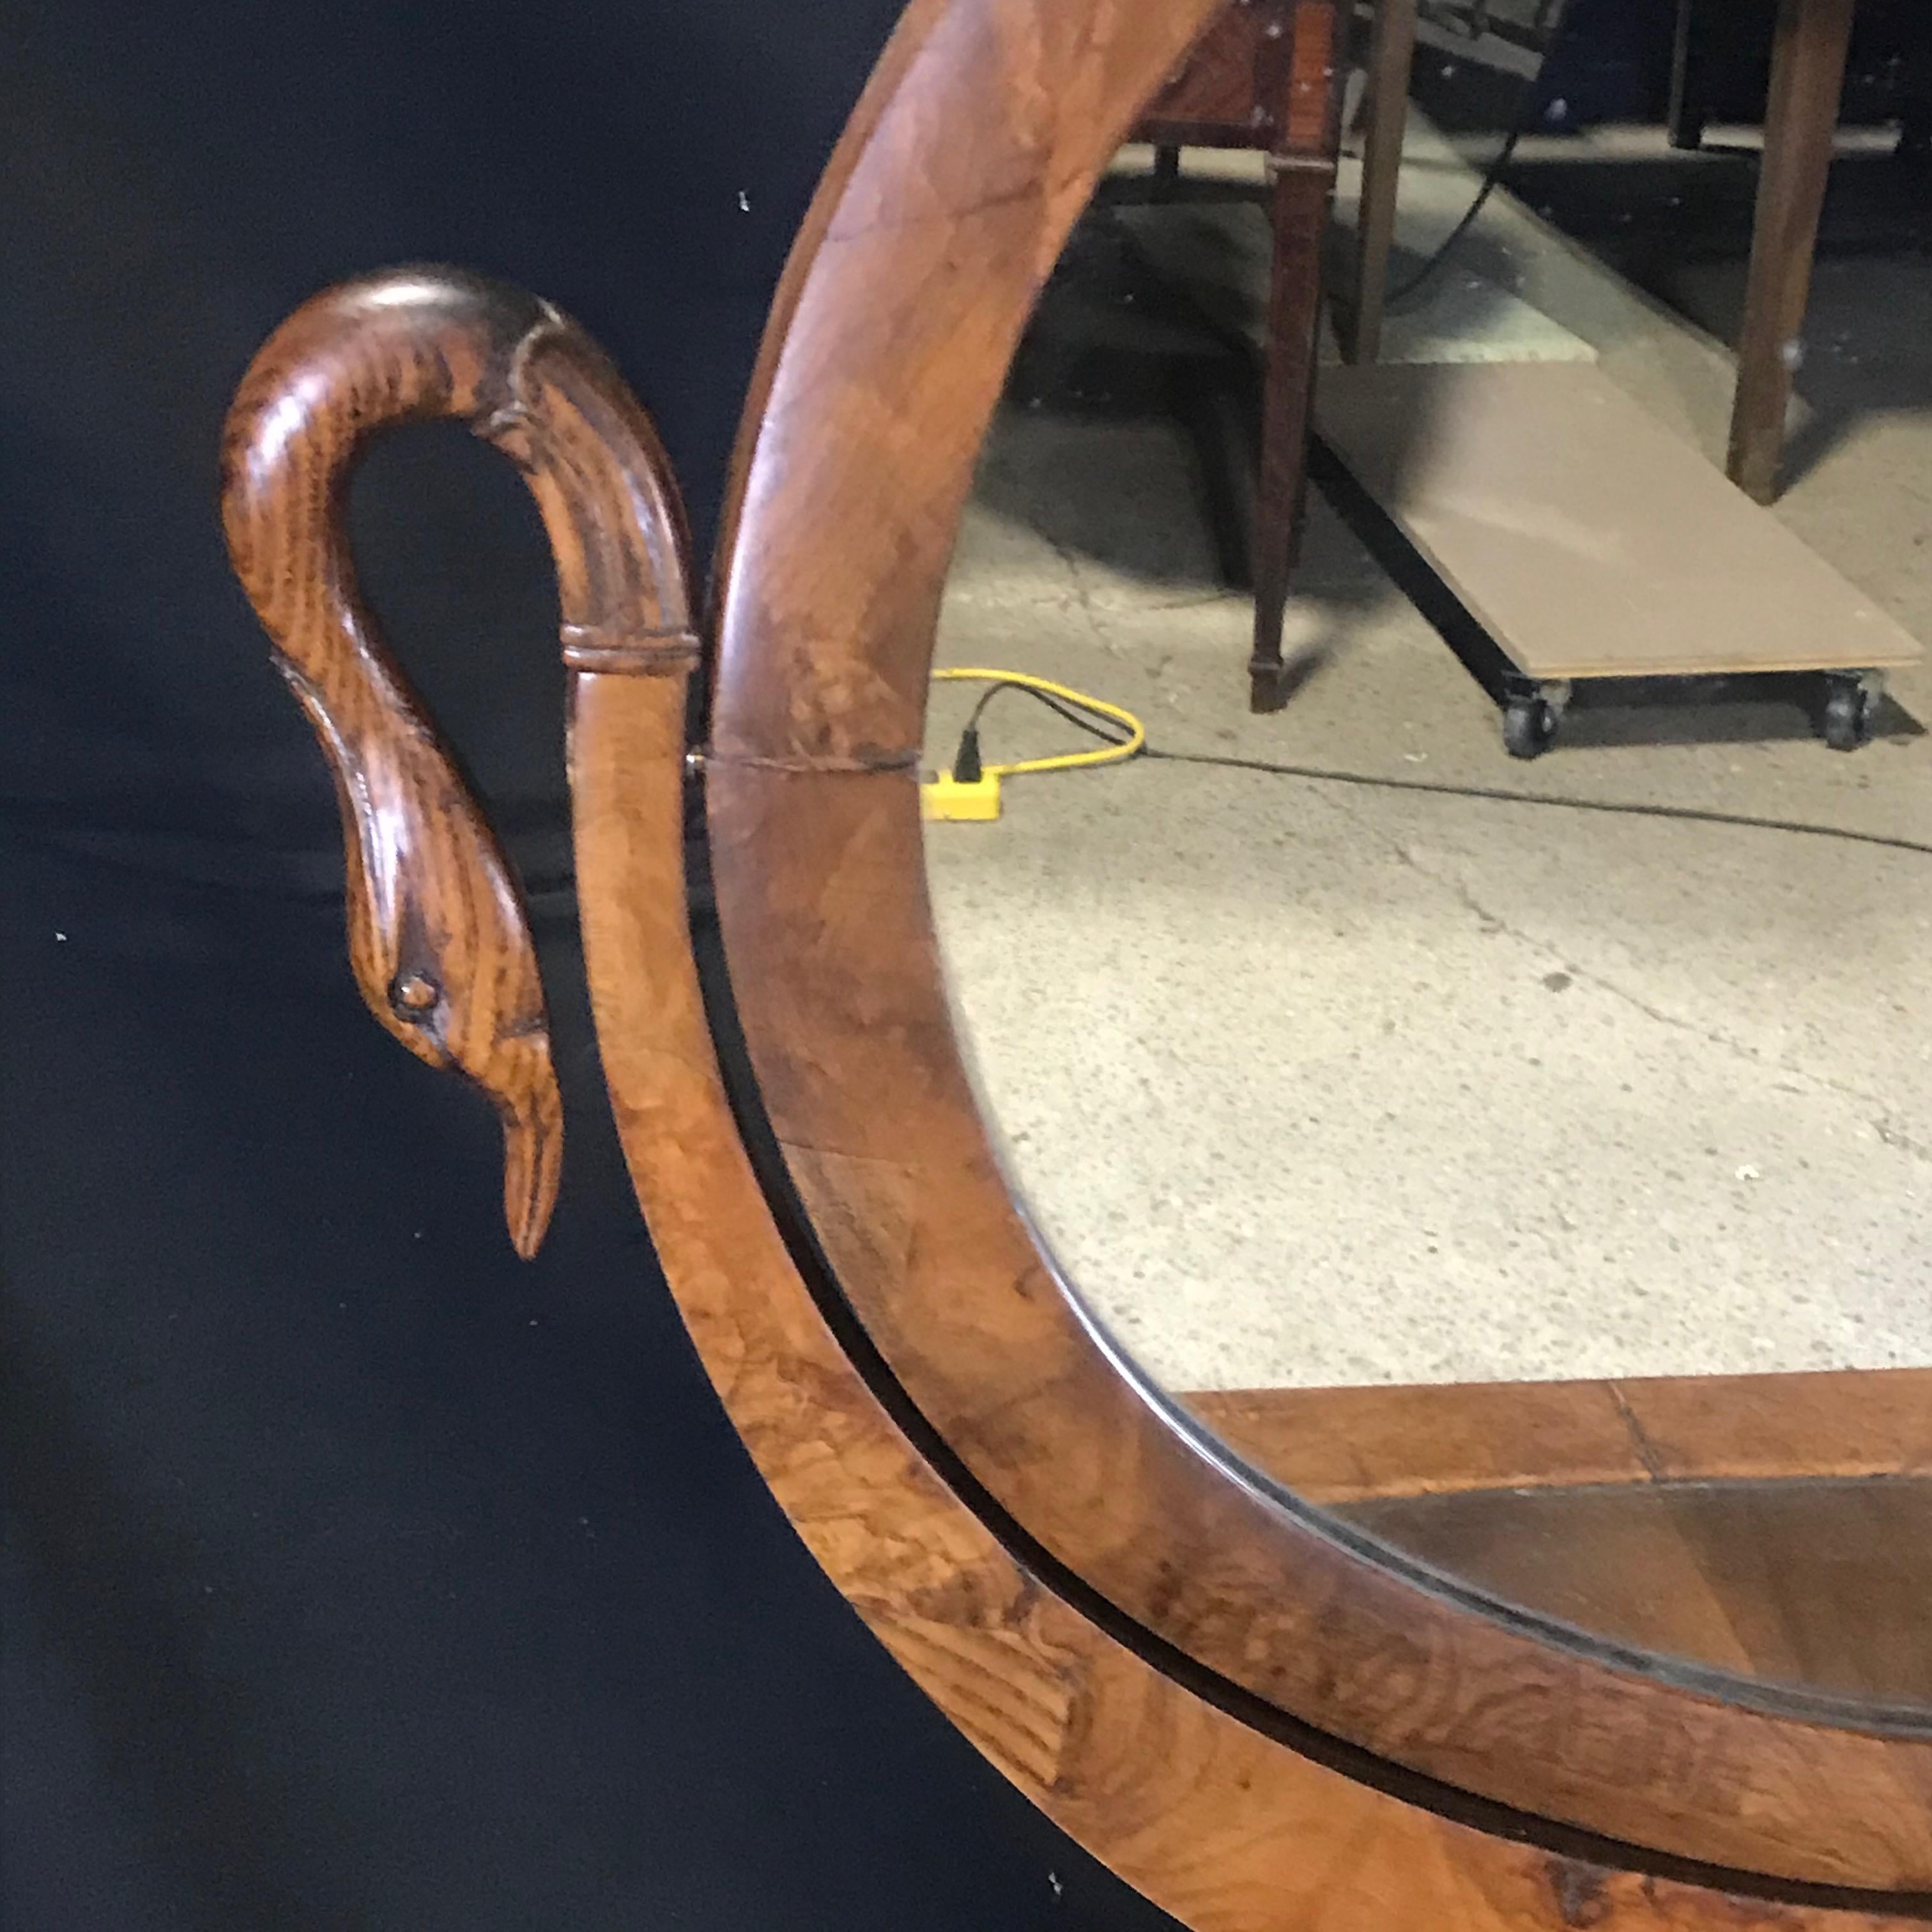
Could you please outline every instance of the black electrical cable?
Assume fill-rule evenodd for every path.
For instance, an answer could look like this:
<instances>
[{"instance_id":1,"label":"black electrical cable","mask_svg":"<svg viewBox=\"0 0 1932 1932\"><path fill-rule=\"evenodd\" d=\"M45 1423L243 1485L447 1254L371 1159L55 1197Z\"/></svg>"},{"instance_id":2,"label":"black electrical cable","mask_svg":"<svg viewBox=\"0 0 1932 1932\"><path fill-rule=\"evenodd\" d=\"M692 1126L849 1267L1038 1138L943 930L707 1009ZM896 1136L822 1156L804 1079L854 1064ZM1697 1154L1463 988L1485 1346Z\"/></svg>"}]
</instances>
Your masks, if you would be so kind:
<instances>
[{"instance_id":1,"label":"black electrical cable","mask_svg":"<svg viewBox=\"0 0 1932 1932\"><path fill-rule=\"evenodd\" d=\"M993 684L983 692L974 704L964 728L969 731L976 729L989 703L1000 691L1008 689L1024 690L1029 688L1016 683L1001 682Z\"/></svg>"},{"instance_id":2,"label":"black electrical cable","mask_svg":"<svg viewBox=\"0 0 1932 1932\"><path fill-rule=\"evenodd\" d=\"M1001 680L992 685L976 704L964 728L966 732L976 734L990 700L1004 691L1016 691L1034 698L1066 722L1108 744L1120 745L1127 742L1131 735L1111 720L1081 711L1052 694L1016 681Z\"/></svg>"},{"instance_id":3,"label":"black electrical cable","mask_svg":"<svg viewBox=\"0 0 1932 1932\"><path fill-rule=\"evenodd\" d=\"M1450 232L1416 270L1386 294L1385 307L1394 310L1408 301L1432 278L1478 220L1512 162L1520 140L1545 111L1544 85L1563 39L1570 10L1566 0L1560 5L1550 28L1550 38L1534 76L1526 80L1518 110L1497 154L1490 164L1468 209Z\"/></svg>"},{"instance_id":4,"label":"black electrical cable","mask_svg":"<svg viewBox=\"0 0 1932 1932\"><path fill-rule=\"evenodd\" d=\"M1696 808L1584 799L1561 794L1526 792L1254 760L1223 754L1174 753L1148 746L1140 756L1165 762L1223 767L1344 785L1501 803L1727 826L1831 839L1932 856L1932 842L1803 821Z\"/></svg>"},{"instance_id":5,"label":"black electrical cable","mask_svg":"<svg viewBox=\"0 0 1932 1932\"><path fill-rule=\"evenodd\" d=\"M1036 700L1062 719L1111 746L1119 747L1130 744L1135 734L1102 712L1089 712L1077 698L1070 701L1013 677L996 679L976 701L962 730L950 774L956 782L962 784L976 784L982 778L985 769L980 740L981 721L992 698L1004 690L1019 691Z\"/></svg>"},{"instance_id":6,"label":"black electrical cable","mask_svg":"<svg viewBox=\"0 0 1932 1932\"><path fill-rule=\"evenodd\" d=\"M1138 756L1161 762L1243 770L1316 782L1497 803L1712 825L1836 840L1932 856L1932 842L1851 828L1700 808L1584 799L1559 794L1527 792L1246 758L1231 754L1177 753L1148 746ZM982 698L974 708L973 729L991 697L1003 688L1024 692L1071 724L1109 743L1125 742L1107 725L1028 686L1000 683Z\"/></svg>"}]
</instances>

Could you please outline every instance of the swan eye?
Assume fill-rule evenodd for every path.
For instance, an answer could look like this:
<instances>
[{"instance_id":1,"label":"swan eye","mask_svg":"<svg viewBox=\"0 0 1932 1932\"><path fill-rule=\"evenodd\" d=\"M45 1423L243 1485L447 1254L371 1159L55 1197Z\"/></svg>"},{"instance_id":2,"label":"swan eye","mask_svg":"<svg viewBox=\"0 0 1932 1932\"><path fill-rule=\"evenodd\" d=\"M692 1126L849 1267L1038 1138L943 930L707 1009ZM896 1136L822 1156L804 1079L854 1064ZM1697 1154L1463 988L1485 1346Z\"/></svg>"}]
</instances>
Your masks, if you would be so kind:
<instances>
[{"instance_id":1,"label":"swan eye","mask_svg":"<svg viewBox=\"0 0 1932 1932\"><path fill-rule=\"evenodd\" d=\"M398 979L392 989L392 1001L395 1009L406 1018L421 1017L434 1006L440 998L440 991L434 982L421 974L411 974Z\"/></svg>"}]
</instances>

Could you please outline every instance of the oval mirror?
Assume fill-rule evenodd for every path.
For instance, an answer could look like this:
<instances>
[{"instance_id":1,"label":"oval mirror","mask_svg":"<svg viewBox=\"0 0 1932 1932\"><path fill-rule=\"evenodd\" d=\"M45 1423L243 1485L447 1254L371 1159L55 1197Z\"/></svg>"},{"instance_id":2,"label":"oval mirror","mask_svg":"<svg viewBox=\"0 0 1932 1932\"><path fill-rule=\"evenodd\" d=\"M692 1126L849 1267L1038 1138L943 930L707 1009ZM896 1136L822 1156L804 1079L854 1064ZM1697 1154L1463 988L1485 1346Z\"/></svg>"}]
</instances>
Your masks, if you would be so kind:
<instances>
[{"instance_id":1,"label":"oval mirror","mask_svg":"<svg viewBox=\"0 0 1932 1932\"><path fill-rule=\"evenodd\" d=\"M1777 518L1745 500L1696 439L1703 395L1643 372L1681 368L1704 340L1701 284L1640 283L1574 178L1666 133L1614 129L1529 142L1476 225L1390 322L1384 362L1349 364L1316 304L1269 303L1271 259L1318 244L1324 190L1294 202L1240 123L1172 178L1154 146L1124 148L1072 232L1014 360L982 455L947 584L927 736L927 867L953 1005L1010 1178L1094 1321L1262 1478L1474 1592L1622 1647L1916 1721L1932 1703L1923 1607L1932 1579L1931 1087L1918 990L1932 782L1917 748L1923 672L1894 670L1874 746L1838 757L1817 734L1828 676L1780 667L1807 647L1911 658L1912 592L1886 560L1922 537L1923 506L1898 497L1888 541L1872 530L1870 434L1795 480ZM1436 164L1402 206L1397 260L1415 266L1480 186L1487 134L1454 139L1417 106L1408 138ZM1256 446L1296 438L1266 377L1292 387L1313 351L1316 482L1303 514ZM1743 248L1722 169L1674 167L1684 248ZM1556 745L1525 760L1492 660L1569 686ZM1848 336L1866 298L1851 277L1818 293L1813 328ZM1708 674L1605 674L1675 651ZM1292 550L1298 552L1285 613L1257 610ZM1848 166L1845 202L1888 190Z\"/></svg>"},{"instance_id":2,"label":"oval mirror","mask_svg":"<svg viewBox=\"0 0 1932 1932\"><path fill-rule=\"evenodd\" d=\"M1622 287L1622 268L1502 190L1415 308L1390 308L1382 361L1330 352L1315 278L1346 92L1338 10L1297 0L1192 20L981 37L970 6L916 13L876 82L881 118L809 224L770 338L730 532L706 784L721 926L762 1106L817 1256L883 1369L1026 1546L1237 1695L1442 1784L1660 1852L1795 1879L1883 1887L1932 1879L1925 1706L1914 1618L1925 1328L1912 998L1912 638L1828 544L1754 507L1690 436L1714 391L1671 399L1685 326ZM1481 187L1466 152L1418 112L1435 206L1391 252L1411 278ZM1174 171L1245 86L1248 136ZM1294 555L1306 412L1318 484Z\"/></svg>"}]
</instances>

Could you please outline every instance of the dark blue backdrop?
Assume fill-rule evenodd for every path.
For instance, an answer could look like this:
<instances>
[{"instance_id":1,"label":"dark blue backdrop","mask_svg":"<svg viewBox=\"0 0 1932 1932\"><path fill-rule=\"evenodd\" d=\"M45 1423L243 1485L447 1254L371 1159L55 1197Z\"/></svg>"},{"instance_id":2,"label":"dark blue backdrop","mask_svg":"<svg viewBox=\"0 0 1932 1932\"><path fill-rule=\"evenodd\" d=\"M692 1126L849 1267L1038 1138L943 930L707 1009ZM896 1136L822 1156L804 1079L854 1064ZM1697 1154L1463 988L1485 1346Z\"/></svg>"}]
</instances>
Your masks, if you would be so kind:
<instances>
[{"instance_id":1,"label":"dark blue backdrop","mask_svg":"<svg viewBox=\"0 0 1932 1932\"><path fill-rule=\"evenodd\" d=\"M717 1410L668 1304L617 1165L586 1020L566 872L553 601L536 521L507 466L458 435L422 431L379 454L356 497L367 575L399 647L465 754L532 887L571 1114L565 1196L543 1258L516 1263L500 1227L495 1127L479 1102L398 1051L363 1014L342 962L337 826L326 774L224 565L213 506L218 431L227 397L256 342L304 294L341 275L412 257L456 260L524 282L573 310L610 348L658 416L707 542L731 433L769 295L813 182L896 10L895 1L654 0L526 6L71 1L13 12L0 76L0 1919L11 1932L323 1928L1002 1932L1168 1924L1075 1851L974 1755L879 1652L794 1541Z\"/></svg>"}]
</instances>

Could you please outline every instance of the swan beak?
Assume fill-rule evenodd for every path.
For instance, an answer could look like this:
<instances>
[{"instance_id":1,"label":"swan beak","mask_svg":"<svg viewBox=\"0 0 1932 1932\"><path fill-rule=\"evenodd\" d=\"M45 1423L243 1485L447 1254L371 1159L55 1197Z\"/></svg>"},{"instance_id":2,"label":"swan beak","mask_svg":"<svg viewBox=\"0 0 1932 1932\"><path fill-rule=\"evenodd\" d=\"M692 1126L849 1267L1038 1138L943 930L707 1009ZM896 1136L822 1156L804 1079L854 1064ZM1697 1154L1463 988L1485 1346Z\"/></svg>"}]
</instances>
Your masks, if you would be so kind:
<instances>
[{"instance_id":1,"label":"swan beak","mask_svg":"<svg viewBox=\"0 0 1932 1932\"><path fill-rule=\"evenodd\" d=\"M529 1261L538 1252L549 1225L559 1191L563 1145L561 1100L546 1051L541 1062L542 1078L514 1099L501 1101L504 1143L504 1207L510 1239L519 1257Z\"/></svg>"}]
</instances>

